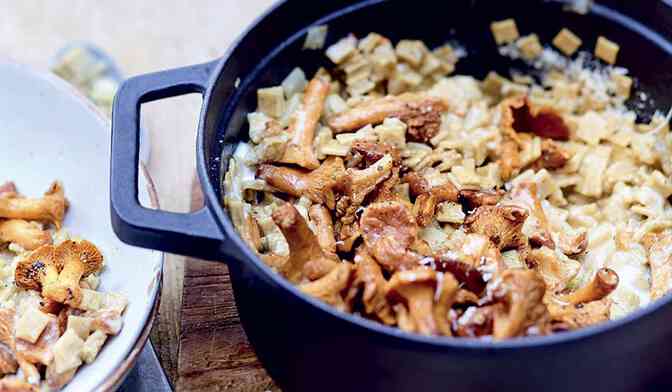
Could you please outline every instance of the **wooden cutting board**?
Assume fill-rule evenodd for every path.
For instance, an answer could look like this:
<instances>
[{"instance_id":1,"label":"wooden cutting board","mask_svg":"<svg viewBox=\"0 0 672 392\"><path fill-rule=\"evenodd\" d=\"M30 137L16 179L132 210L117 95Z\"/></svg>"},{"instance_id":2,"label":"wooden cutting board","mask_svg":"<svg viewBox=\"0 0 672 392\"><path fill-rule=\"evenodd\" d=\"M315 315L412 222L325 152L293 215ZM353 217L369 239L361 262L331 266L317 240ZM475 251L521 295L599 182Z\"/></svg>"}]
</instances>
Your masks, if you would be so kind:
<instances>
[{"instance_id":1,"label":"wooden cutting board","mask_svg":"<svg viewBox=\"0 0 672 392\"><path fill-rule=\"evenodd\" d=\"M184 267L184 281L181 311L178 362L178 373L176 389L180 391L232 391L261 392L271 390L279 390L261 365L248 341L240 323L233 295L228 269L224 263L219 263L187 258ZM198 179L195 178L192 185L191 198L191 210L198 210L203 204L203 197Z\"/></svg>"}]
</instances>

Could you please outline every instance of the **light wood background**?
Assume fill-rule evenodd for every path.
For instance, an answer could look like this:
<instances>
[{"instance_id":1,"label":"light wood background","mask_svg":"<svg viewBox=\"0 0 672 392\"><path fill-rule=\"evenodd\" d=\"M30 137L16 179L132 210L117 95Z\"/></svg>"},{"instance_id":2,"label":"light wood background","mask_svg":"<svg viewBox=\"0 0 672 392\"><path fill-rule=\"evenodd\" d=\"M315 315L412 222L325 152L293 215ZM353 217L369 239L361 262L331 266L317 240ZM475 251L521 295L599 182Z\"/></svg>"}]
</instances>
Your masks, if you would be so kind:
<instances>
[{"instance_id":1,"label":"light wood background","mask_svg":"<svg viewBox=\"0 0 672 392\"><path fill-rule=\"evenodd\" d=\"M220 56L244 28L257 16L272 4L273 0L129 0L107 1L73 0L63 1L22 0L0 2L0 55L42 69L47 69L50 57L61 47L73 41L89 41L107 51L117 62L125 74L129 76L207 61ZM143 106L143 120L151 135L150 173L156 184L161 207L166 210L182 212L190 209L191 182L194 174L196 120L201 101L199 96L190 96ZM180 335L180 314L184 268L184 257L168 256L165 264L162 299L158 319L152 333L152 339L171 381L176 382L178 358L177 345Z\"/></svg>"}]
</instances>

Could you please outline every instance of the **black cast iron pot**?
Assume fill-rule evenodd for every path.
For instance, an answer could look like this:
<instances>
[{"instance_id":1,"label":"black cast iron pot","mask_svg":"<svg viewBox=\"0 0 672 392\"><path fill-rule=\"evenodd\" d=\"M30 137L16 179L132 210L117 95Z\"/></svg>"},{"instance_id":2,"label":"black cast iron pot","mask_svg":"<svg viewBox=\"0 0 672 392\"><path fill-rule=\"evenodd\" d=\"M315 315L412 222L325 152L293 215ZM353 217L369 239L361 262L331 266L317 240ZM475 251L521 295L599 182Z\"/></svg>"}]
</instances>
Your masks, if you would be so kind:
<instances>
[{"instance_id":1,"label":"black cast iron pot","mask_svg":"<svg viewBox=\"0 0 672 392\"><path fill-rule=\"evenodd\" d=\"M230 269L236 301L247 336L272 377L286 391L404 391L437 390L462 391L500 390L561 391L626 391L664 387L672 370L672 307L669 296L620 320L585 329L547 337L516 339L502 342L426 337L408 334L353 315L341 313L305 295L269 269L241 242L221 204L220 179L236 142L247 139L246 113L256 109L256 88L278 84L296 64L302 66L308 75L327 63L321 51L301 50L307 26L318 24L329 24L328 45L351 31L359 36L375 30L393 39L418 38L433 46L454 38L465 45L470 55L458 64L457 72L482 77L492 68L504 74L513 64L498 55L489 28L489 22L514 16L523 35L534 31L547 44L563 26L571 29L584 39L584 49L592 50L597 35L603 35L621 44L618 64L628 67L661 109L671 104L672 70L670 32L672 12L663 1L600 1L587 16L566 12L558 1L453 0L375 1L314 0L280 2L254 24L221 60L132 78L123 85L114 104L111 179L112 222L117 235L128 244L226 262ZM205 95L197 139L197 167L207 207L189 215L144 209L137 201L138 129L140 104L192 92ZM215 15L205 23L225 23L226 15Z\"/></svg>"}]
</instances>

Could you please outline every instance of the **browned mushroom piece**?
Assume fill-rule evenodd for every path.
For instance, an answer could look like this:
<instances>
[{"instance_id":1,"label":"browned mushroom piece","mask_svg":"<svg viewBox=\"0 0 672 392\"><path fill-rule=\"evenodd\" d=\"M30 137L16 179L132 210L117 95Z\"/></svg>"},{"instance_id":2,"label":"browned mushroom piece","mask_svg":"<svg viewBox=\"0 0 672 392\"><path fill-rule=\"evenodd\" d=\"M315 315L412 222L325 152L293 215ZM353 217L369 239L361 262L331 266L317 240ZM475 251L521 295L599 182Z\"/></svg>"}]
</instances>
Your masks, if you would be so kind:
<instances>
[{"instance_id":1,"label":"browned mushroom piece","mask_svg":"<svg viewBox=\"0 0 672 392\"><path fill-rule=\"evenodd\" d=\"M357 169L351 168L347 170L349 180L345 188L336 205L336 216L340 219L337 223L337 246L340 251L350 251L355 241L361 234L359 226L357 223L357 213L367 197L370 194L381 184L390 177L394 168L394 162L391 155L387 154L366 169Z\"/></svg>"},{"instance_id":2,"label":"browned mushroom piece","mask_svg":"<svg viewBox=\"0 0 672 392\"><path fill-rule=\"evenodd\" d=\"M580 268L580 264L576 261L564 260L560 260L554 251L546 247L535 249L531 249L525 259L528 266L537 271L544 280L546 285L548 294L554 293L563 289L567 282L575 276Z\"/></svg>"},{"instance_id":3,"label":"browned mushroom piece","mask_svg":"<svg viewBox=\"0 0 672 392\"><path fill-rule=\"evenodd\" d=\"M464 222L464 226L467 233L474 233L483 235L490 239L500 250L515 249L523 248L527 246L527 240L522 232L523 225L528 216L528 212L524 209L519 207L506 205L485 205L477 208L472 214L467 216Z\"/></svg>"},{"instance_id":4,"label":"browned mushroom piece","mask_svg":"<svg viewBox=\"0 0 672 392\"><path fill-rule=\"evenodd\" d=\"M385 268L392 271L411 269L419 265L421 256L408 249L417 241L418 228L414 218L406 206L399 202L382 202L369 205L364 211L360 220L360 227L364 241L374 258Z\"/></svg>"},{"instance_id":5,"label":"browned mushroom piece","mask_svg":"<svg viewBox=\"0 0 672 392\"><path fill-rule=\"evenodd\" d=\"M583 231L575 235L570 235L563 232L559 233L558 238L558 247L565 255L570 256L578 256L582 254L586 251L588 244L588 237L586 231Z\"/></svg>"},{"instance_id":6,"label":"browned mushroom piece","mask_svg":"<svg viewBox=\"0 0 672 392\"><path fill-rule=\"evenodd\" d=\"M30 363L35 364L49 365L53 359L53 347L60 335L57 316L52 315L47 315L49 320L44 329L35 343L31 343L18 337L15 342L16 353L18 357Z\"/></svg>"},{"instance_id":7,"label":"browned mushroom piece","mask_svg":"<svg viewBox=\"0 0 672 392\"><path fill-rule=\"evenodd\" d=\"M494 302L504 305L496 310L494 318L493 333L494 339L504 339L522 335L527 329L548 317L548 311L543 301L545 290L544 280L534 270L520 270L510 269L503 272L488 285L488 294Z\"/></svg>"},{"instance_id":8,"label":"browned mushroom piece","mask_svg":"<svg viewBox=\"0 0 672 392\"><path fill-rule=\"evenodd\" d=\"M338 157L330 157L324 161L320 167L310 172L305 170L266 164L260 165L257 170L257 176L265 181L271 186L284 193L297 197L305 196L315 203L320 203L324 204L332 210L335 206L334 188L341 185L346 181L345 170L342 159Z\"/></svg>"},{"instance_id":9,"label":"browned mushroom piece","mask_svg":"<svg viewBox=\"0 0 672 392\"><path fill-rule=\"evenodd\" d=\"M26 250L34 250L41 246L51 242L51 234L45 230L36 222L30 222L19 219L10 219L8 220L0 221L0 245L8 243L14 243Z\"/></svg>"},{"instance_id":10,"label":"browned mushroom piece","mask_svg":"<svg viewBox=\"0 0 672 392\"><path fill-rule=\"evenodd\" d=\"M541 107L533 106L526 97L518 97L508 98L501 103L502 111L502 127L512 129L516 132L520 132L531 133L537 136L557 140L565 141L569 139L570 132L568 127L560 115L553 109L549 107Z\"/></svg>"},{"instance_id":11,"label":"browned mushroom piece","mask_svg":"<svg viewBox=\"0 0 672 392\"><path fill-rule=\"evenodd\" d=\"M389 96L369 100L343 112L335 115L328 119L328 124L336 133L353 131L370 124L373 125L381 123L387 118L395 117L407 124L407 135L410 140L416 141L427 142L438 133L441 122L441 113L448 110L443 101L437 98L424 95L407 93L397 96Z\"/></svg>"},{"instance_id":12,"label":"browned mushroom piece","mask_svg":"<svg viewBox=\"0 0 672 392\"><path fill-rule=\"evenodd\" d=\"M336 242L334 234L334 227L331 215L327 208L319 204L315 204L310 207L308 211L309 218L316 228L317 239L320 246L326 255L330 257L336 257Z\"/></svg>"},{"instance_id":13,"label":"browned mushroom piece","mask_svg":"<svg viewBox=\"0 0 672 392\"><path fill-rule=\"evenodd\" d=\"M475 294L471 291L461 288L457 291L454 303L464 305L469 304L474 305L478 304L480 298Z\"/></svg>"},{"instance_id":14,"label":"browned mushroom piece","mask_svg":"<svg viewBox=\"0 0 672 392\"><path fill-rule=\"evenodd\" d=\"M672 235L659 235L650 240L649 251L649 261L651 272L651 296L653 300L660 298L669 292L672 288Z\"/></svg>"},{"instance_id":15,"label":"browned mushroom piece","mask_svg":"<svg viewBox=\"0 0 672 392\"><path fill-rule=\"evenodd\" d=\"M38 387L27 382L18 377L14 376L7 376L0 379L0 392L37 392L39 391Z\"/></svg>"},{"instance_id":16,"label":"browned mushroom piece","mask_svg":"<svg viewBox=\"0 0 672 392\"><path fill-rule=\"evenodd\" d=\"M347 301L351 303L361 293L361 299L364 306L363 313L368 316L374 317L381 322L388 325L393 325L395 321L393 310L386 298L386 281L378 264L371 256L365 246L360 246L357 250L354 261L356 266L354 274L354 279L349 289L347 297Z\"/></svg>"},{"instance_id":17,"label":"browned mushroom piece","mask_svg":"<svg viewBox=\"0 0 672 392\"><path fill-rule=\"evenodd\" d=\"M368 197L372 204L373 203L387 201L398 201L408 203L408 201L402 198L397 192L395 188L400 182L399 172L401 167L393 166L390 174L387 178L377 185Z\"/></svg>"},{"instance_id":18,"label":"browned mushroom piece","mask_svg":"<svg viewBox=\"0 0 672 392\"><path fill-rule=\"evenodd\" d=\"M437 327L434 317L433 309L434 295L437 283L436 274L433 270L426 268L420 267L412 270L400 271L393 274L390 280L387 284L386 297L393 303L403 303L408 311L408 316L412 320L415 327L415 332L425 335L433 335L437 333Z\"/></svg>"},{"instance_id":19,"label":"browned mushroom piece","mask_svg":"<svg viewBox=\"0 0 672 392\"><path fill-rule=\"evenodd\" d=\"M537 190L537 184L532 182L522 182L513 187L510 192L507 199L506 204L515 206L526 210L528 214L528 225L532 233L527 233L531 245L538 247L545 246L555 250L555 244L552 237L549 223L542 206Z\"/></svg>"},{"instance_id":20,"label":"browned mushroom piece","mask_svg":"<svg viewBox=\"0 0 672 392\"><path fill-rule=\"evenodd\" d=\"M458 202L458 189L450 182L440 185L434 186L430 186L428 181L421 175L415 172L409 172L404 176L403 181L409 184L409 190L412 196L416 197L413 207L413 214L416 218L417 223L423 227L429 225L432 221L436 212L436 208L440 203L448 201Z\"/></svg>"},{"instance_id":21,"label":"browned mushroom piece","mask_svg":"<svg viewBox=\"0 0 672 392\"><path fill-rule=\"evenodd\" d=\"M344 293L348 287L353 269L352 263L343 262L336 265L329 273L317 280L310 282L301 284L298 286L300 290L342 311L347 311L348 307L344 299Z\"/></svg>"},{"instance_id":22,"label":"browned mushroom piece","mask_svg":"<svg viewBox=\"0 0 672 392\"><path fill-rule=\"evenodd\" d=\"M412 197L416 197L422 194L429 193L431 188L428 181L420 174L416 172L412 171L407 173L403 177L403 182L409 184L409 191Z\"/></svg>"},{"instance_id":23,"label":"browned mushroom piece","mask_svg":"<svg viewBox=\"0 0 672 392\"><path fill-rule=\"evenodd\" d=\"M15 313L14 309L4 308L0 310L0 374L12 374L16 372L18 367L17 359L15 355L14 333L15 321Z\"/></svg>"},{"instance_id":24,"label":"browned mushroom piece","mask_svg":"<svg viewBox=\"0 0 672 392\"><path fill-rule=\"evenodd\" d=\"M350 202L350 208L357 206L356 209L363 203L366 196L374 190L376 186L388 178L391 174L394 163L392 156L388 154L366 169L359 170L350 168L346 170L351 180L347 192Z\"/></svg>"},{"instance_id":25,"label":"browned mushroom piece","mask_svg":"<svg viewBox=\"0 0 672 392\"><path fill-rule=\"evenodd\" d=\"M359 224L357 221L347 224L345 224L340 221L335 224L336 236L336 246L338 251L343 252L349 252L352 250L355 243L361 236L361 232L359 228Z\"/></svg>"},{"instance_id":26,"label":"browned mushroom piece","mask_svg":"<svg viewBox=\"0 0 672 392\"><path fill-rule=\"evenodd\" d=\"M434 319L439 333L445 336L452 336L452 331L451 327L452 323L450 318L449 313L455 301L460 284L451 273L444 273L439 286L438 297L433 309Z\"/></svg>"},{"instance_id":27,"label":"browned mushroom piece","mask_svg":"<svg viewBox=\"0 0 672 392\"><path fill-rule=\"evenodd\" d=\"M591 281L586 285L569 294L558 296L559 300L568 304L575 305L599 300L607 296L617 288L620 279L614 270L607 268L600 268Z\"/></svg>"},{"instance_id":28,"label":"browned mushroom piece","mask_svg":"<svg viewBox=\"0 0 672 392\"><path fill-rule=\"evenodd\" d=\"M317 269L318 265L331 264L332 267L337 264L334 260L327 257L320 246L318 239L301 216L293 205L289 203L286 203L273 212L272 218L282 232L286 239L289 246L289 260L281 266L279 272L289 280L294 283L300 283L304 277L306 264L309 262L313 263L310 268ZM320 268L319 272L326 273L325 268ZM315 271L313 270L312 278L317 278Z\"/></svg>"},{"instance_id":29,"label":"browned mushroom piece","mask_svg":"<svg viewBox=\"0 0 672 392\"><path fill-rule=\"evenodd\" d=\"M345 159L346 167L348 168L365 169L389 154L392 158L395 166L399 166L401 163L401 156L399 150L394 146L387 143L366 141L367 140L357 140L352 145Z\"/></svg>"},{"instance_id":30,"label":"browned mushroom piece","mask_svg":"<svg viewBox=\"0 0 672 392\"><path fill-rule=\"evenodd\" d=\"M63 266L60 260L55 257L55 248L51 245L45 245L28 254L28 255L20 259L15 269L15 284L21 288L41 291L43 286L50 284L57 281L59 273Z\"/></svg>"},{"instance_id":31,"label":"browned mushroom piece","mask_svg":"<svg viewBox=\"0 0 672 392\"><path fill-rule=\"evenodd\" d=\"M522 164L520 156L519 143L505 133L502 140L499 145L498 154L499 157L497 162L500 169L500 175L503 180L509 180L517 174L522 167Z\"/></svg>"},{"instance_id":32,"label":"browned mushroom piece","mask_svg":"<svg viewBox=\"0 0 672 392\"><path fill-rule=\"evenodd\" d=\"M602 299L577 305L566 305L553 302L549 303L548 307L551 317L552 322L562 324L565 328L570 330L585 327L610 320L610 309L613 302L608 298L602 298Z\"/></svg>"},{"instance_id":33,"label":"browned mushroom piece","mask_svg":"<svg viewBox=\"0 0 672 392\"><path fill-rule=\"evenodd\" d=\"M456 319L454 324L455 334L460 337L479 337L492 335L494 318L496 313L501 306L501 304L495 304L493 305L483 306L479 307L475 306L470 306Z\"/></svg>"},{"instance_id":34,"label":"browned mushroom piece","mask_svg":"<svg viewBox=\"0 0 672 392\"><path fill-rule=\"evenodd\" d=\"M11 192L0 198L0 218L29 220L30 221L41 221L53 223L58 228L60 228L67 208L67 203L62 186L59 182L54 182L46 192L43 197L38 199L21 197Z\"/></svg>"},{"instance_id":35,"label":"browned mushroom piece","mask_svg":"<svg viewBox=\"0 0 672 392\"><path fill-rule=\"evenodd\" d=\"M470 263L463 262L446 256L443 256L436 260L436 271L445 272L458 282L465 289L477 295L482 294L486 286L482 273L478 269L478 268Z\"/></svg>"},{"instance_id":36,"label":"browned mushroom piece","mask_svg":"<svg viewBox=\"0 0 672 392\"><path fill-rule=\"evenodd\" d=\"M288 130L290 135L290 139L286 146L284 154L280 161L281 163L295 164L308 169L316 169L320 166L313 144L315 131L323 110L325 100L329 92L330 84L327 80L317 77L309 82L305 90L302 103L300 106L290 117Z\"/></svg>"},{"instance_id":37,"label":"browned mushroom piece","mask_svg":"<svg viewBox=\"0 0 672 392\"><path fill-rule=\"evenodd\" d=\"M487 282L506 268L503 258L498 248L487 236L480 234L468 234L462 242L461 248L459 249L460 261L476 269L480 274L483 281ZM475 280L470 287L473 289L476 294L480 294L478 283Z\"/></svg>"},{"instance_id":38,"label":"browned mushroom piece","mask_svg":"<svg viewBox=\"0 0 672 392\"><path fill-rule=\"evenodd\" d=\"M102 269L103 265L103 256L96 246L92 243L85 240L78 242L68 240L55 247L54 256L62 264L62 268L55 282L43 285L42 293L44 297L60 303L66 304L74 307L78 307L81 301L81 290L79 282L83 278Z\"/></svg>"},{"instance_id":39,"label":"browned mushroom piece","mask_svg":"<svg viewBox=\"0 0 672 392\"><path fill-rule=\"evenodd\" d=\"M535 170L545 169L554 170L564 167L571 157L570 153L564 149L557 143L549 139L544 139L541 144L541 156L530 165Z\"/></svg>"},{"instance_id":40,"label":"browned mushroom piece","mask_svg":"<svg viewBox=\"0 0 672 392\"><path fill-rule=\"evenodd\" d=\"M463 189L459 191L458 200L465 211L470 212L481 206L489 206L496 205L506 193L502 190L481 190Z\"/></svg>"}]
</instances>

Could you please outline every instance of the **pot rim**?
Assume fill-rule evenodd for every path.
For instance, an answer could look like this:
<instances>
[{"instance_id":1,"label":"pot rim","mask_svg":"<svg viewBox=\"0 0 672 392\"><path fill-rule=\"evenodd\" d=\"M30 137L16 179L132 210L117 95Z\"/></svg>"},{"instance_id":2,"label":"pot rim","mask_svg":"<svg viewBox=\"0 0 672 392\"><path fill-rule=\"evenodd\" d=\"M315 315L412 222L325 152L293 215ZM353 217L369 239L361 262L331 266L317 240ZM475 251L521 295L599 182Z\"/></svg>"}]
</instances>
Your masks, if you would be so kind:
<instances>
[{"instance_id":1,"label":"pot rim","mask_svg":"<svg viewBox=\"0 0 672 392\"><path fill-rule=\"evenodd\" d=\"M304 302L326 313L339 321L352 324L375 333L377 337L386 338L404 344L410 343L444 349L455 349L467 351L502 351L526 349L536 349L565 344L577 343L588 338L606 334L628 324L640 321L672 302L672 295L669 294L642 307L621 318L571 331L542 336L519 337L500 341L478 338L459 338L439 336L428 336L412 333L352 314L340 311L329 305L304 293L265 264L245 243L237 233L219 199L208 174L208 163L205 156L205 134L204 130L206 115L211 104L214 87L220 74L242 42L255 28L273 15L277 9L289 2L289 0L278 0L258 17L236 38L218 61L210 77L199 116L199 121L196 148L197 158L197 171L208 210L215 216L218 224L228 239L235 245L242 255L238 261L248 263L255 267L256 271ZM606 7L595 4L593 11L600 16L620 22L627 21L631 28L651 38L659 45L663 44L670 45L668 41L659 34L631 18ZM346 12L350 12L382 2L387 0L365 0L359 3L344 7L320 18L297 32L284 42L292 42L297 37L304 35L308 27L325 23ZM237 106L249 75L246 75L226 103L226 109ZM284 44L270 51L264 61L274 52L282 49Z\"/></svg>"}]
</instances>

